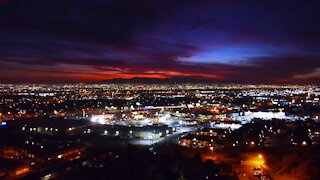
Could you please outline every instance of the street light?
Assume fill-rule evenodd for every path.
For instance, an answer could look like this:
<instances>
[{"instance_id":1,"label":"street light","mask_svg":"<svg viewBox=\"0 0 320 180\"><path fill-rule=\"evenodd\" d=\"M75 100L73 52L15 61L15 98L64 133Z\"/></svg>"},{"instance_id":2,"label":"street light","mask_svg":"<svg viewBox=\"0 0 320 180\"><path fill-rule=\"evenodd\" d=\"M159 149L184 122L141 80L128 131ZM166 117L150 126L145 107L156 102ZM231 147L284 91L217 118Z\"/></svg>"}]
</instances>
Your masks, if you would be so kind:
<instances>
[{"instance_id":1,"label":"street light","mask_svg":"<svg viewBox=\"0 0 320 180\"><path fill-rule=\"evenodd\" d=\"M258 160L259 158L258 164L259 162L260 166L264 165L264 159L262 154L258 154Z\"/></svg>"},{"instance_id":2,"label":"street light","mask_svg":"<svg viewBox=\"0 0 320 180\"><path fill-rule=\"evenodd\" d=\"M306 140L305 142L304 140L302 143L302 146L306 146L307 144Z\"/></svg>"}]
</instances>

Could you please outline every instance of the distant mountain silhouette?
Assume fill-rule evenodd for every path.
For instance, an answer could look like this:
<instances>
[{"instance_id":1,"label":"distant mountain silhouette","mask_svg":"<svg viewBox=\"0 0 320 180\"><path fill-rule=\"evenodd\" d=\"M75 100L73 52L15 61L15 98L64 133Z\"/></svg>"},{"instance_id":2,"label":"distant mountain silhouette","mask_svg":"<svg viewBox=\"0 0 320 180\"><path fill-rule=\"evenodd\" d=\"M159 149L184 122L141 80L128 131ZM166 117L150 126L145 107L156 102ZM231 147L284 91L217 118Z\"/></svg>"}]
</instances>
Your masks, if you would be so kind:
<instances>
[{"instance_id":1,"label":"distant mountain silhouette","mask_svg":"<svg viewBox=\"0 0 320 180\"><path fill-rule=\"evenodd\" d=\"M131 84L129 83L137 84L141 83L142 84L165 84L184 83L218 83L218 81L213 79L201 77L177 77L161 79L155 78L145 78L133 77L135 78L126 79L120 78L107 80L101 81L101 83L120 84L127 84L125 83Z\"/></svg>"}]
</instances>

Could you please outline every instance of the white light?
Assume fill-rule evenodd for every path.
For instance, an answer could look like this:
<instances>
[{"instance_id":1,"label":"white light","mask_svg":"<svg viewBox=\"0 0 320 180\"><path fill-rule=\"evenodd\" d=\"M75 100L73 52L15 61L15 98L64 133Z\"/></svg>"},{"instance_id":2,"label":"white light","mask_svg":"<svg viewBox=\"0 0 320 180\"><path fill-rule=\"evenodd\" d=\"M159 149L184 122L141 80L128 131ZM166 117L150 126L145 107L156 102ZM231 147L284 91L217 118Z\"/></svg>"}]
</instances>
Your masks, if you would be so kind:
<instances>
[{"instance_id":1,"label":"white light","mask_svg":"<svg viewBox=\"0 0 320 180\"><path fill-rule=\"evenodd\" d=\"M91 122L97 122L98 118L96 117L92 117L91 120Z\"/></svg>"},{"instance_id":2,"label":"white light","mask_svg":"<svg viewBox=\"0 0 320 180\"><path fill-rule=\"evenodd\" d=\"M304 145L307 145L307 143L308 142L304 141L303 140L302 145L306 146Z\"/></svg>"},{"instance_id":3,"label":"white light","mask_svg":"<svg viewBox=\"0 0 320 180\"><path fill-rule=\"evenodd\" d=\"M90 121L94 123L105 124L106 124L105 119L101 117L97 117L95 116L93 117L92 117Z\"/></svg>"},{"instance_id":4,"label":"white light","mask_svg":"<svg viewBox=\"0 0 320 180\"><path fill-rule=\"evenodd\" d=\"M101 124L105 124L106 123L104 119L102 118L98 118L98 123Z\"/></svg>"}]
</instances>

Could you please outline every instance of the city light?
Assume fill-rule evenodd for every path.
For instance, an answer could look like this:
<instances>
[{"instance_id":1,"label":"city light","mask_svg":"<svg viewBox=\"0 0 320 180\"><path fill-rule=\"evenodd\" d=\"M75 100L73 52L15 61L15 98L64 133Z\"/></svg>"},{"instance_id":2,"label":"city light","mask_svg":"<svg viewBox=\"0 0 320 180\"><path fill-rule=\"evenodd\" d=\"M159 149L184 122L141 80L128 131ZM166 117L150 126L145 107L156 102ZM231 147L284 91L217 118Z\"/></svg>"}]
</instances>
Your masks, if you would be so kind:
<instances>
[{"instance_id":1,"label":"city light","mask_svg":"<svg viewBox=\"0 0 320 180\"><path fill-rule=\"evenodd\" d=\"M0 118L8 118L0 122L5 125L3 133L20 134L23 146L18 143L7 141L14 145L12 149L7 150L3 148L1 152L15 152L4 157L16 158L15 161L21 161L20 156L27 157L32 161L41 164L70 162L80 158L84 158L82 167L102 168L105 163L92 159L86 159L86 151L90 152L90 157L106 160L127 155L125 150L117 150L117 148L136 147L140 149L146 149L145 153L150 153L157 157L170 148L175 148L183 153L188 157L192 157L194 152L199 152L202 160L211 159L220 166L219 162L223 161L230 165L234 174L238 167L242 171L238 176L261 176L266 174L265 170L272 167L274 161L266 161L267 154L273 150L283 151L293 147L299 150L312 143L311 149L320 143L319 128L312 123L316 118L305 121L306 115L293 114L288 113L302 102L297 100L292 103L292 99L307 98L303 95L307 92L303 87L253 86L236 85L222 86L200 85L160 85L146 85L142 86L136 85L116 86L86 85L88 86L75 85L61 91L65 87L55 86L55 94L43 100L43 96L33 96L29 100L21 99L16 104L14 99L5 101L9 110L9 105L16 108L17 112L13 109L10 117L6 114ZM31 104L30 111L19 104L22 101L28 102L33 98L39 109ZM58 113L46 111L47 105L52 103ZM320 88L313 91L313 96L320 97ZM50 154L43 160L40 152ZM117 91L117 97L108 96L108 92L113 94ZM23 116L23 118L14 120L12 116ZM235 100L241 100L242 104L233 104ZM311 98L315 105L320 102ZM220 176L219 172L215 172L214 176ZM96 155L94 150L102 152ZM266 107L270 109L264 113ZM194 102L185 97L190 97ZM66 92L71 93L66 96ZM289 144L284 143L289 140ZM17 157L13 156L16 152ZM15 98L19 99L20 95Z\"/></svg>"},{"instance_id":2,"label":"city light","mask_svg":"<svg viewBox=\"0 0 320 180\"><path fill-rule=\"evenodd\" d=\"M93 116L91 119L91 122L101 124L106 124L106 122L104 118L102 117Z\"/></svg>"},{"instance_id":3,"label":"city light","mask_svg":"<svg viewBox=\"0 0 320 180\"><path fill-rule=\"evenodd\" d=\"M307 144L306 140L305 142L304 140L302 143L303 146L306 146Z\"/></svg>"}]
</instances>

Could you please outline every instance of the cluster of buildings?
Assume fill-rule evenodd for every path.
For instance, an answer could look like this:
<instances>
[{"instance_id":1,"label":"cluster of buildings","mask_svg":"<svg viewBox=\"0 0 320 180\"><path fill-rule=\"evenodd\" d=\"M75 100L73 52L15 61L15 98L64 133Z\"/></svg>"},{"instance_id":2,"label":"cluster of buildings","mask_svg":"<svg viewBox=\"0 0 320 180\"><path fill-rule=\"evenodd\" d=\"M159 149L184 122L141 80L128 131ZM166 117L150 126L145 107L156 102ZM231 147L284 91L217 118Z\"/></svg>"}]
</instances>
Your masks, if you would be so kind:
<instances>
[{"instance_id":1,"label":"cluster of buildings","mask_svg":"<svg viewBox=\"0 0 320 180\"><path fill-rule=\"evenodd\" d=\"M206 149L211 151L223 149L247 149L264 148L305 147L318 146L320 142L320 129L319 125L320 115L320 87L291 85L286 86L268 85L241 85L237 84L223 85L191 84L158 85L154 84L147 85L133 84L76 84L54 85L38 85L30 84L20 85L0 84L0 124L2 140L0 142L0 161L7 162L5 167L0 167L0 177L12 177L35 172L52 164L64 162L73 162L84 157L88 148L111 148L107 145L115 141L115 148L127 144L144 145L151 146L175 139L174 143L184 148ZM13 136L18 138L14 141L7 140Z\"/></svg>"}]
</instances>

